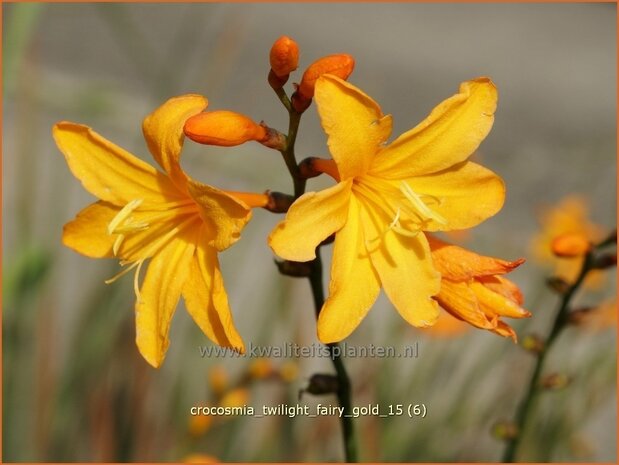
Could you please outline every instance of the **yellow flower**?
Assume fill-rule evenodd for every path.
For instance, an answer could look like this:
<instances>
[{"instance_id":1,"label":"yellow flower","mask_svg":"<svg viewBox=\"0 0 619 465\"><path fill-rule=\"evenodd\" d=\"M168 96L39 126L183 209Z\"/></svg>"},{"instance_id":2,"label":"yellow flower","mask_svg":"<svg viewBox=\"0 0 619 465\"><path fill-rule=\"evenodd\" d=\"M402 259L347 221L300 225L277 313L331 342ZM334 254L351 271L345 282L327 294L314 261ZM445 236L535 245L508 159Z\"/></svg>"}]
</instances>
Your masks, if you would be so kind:
<instances>
[{"instance_id":1,"label":"yellow flower","mask_svg":"<svg viewBox=\"0 0 619 465\"><path fill-rule=\"evenodd\" d=\"M552 242L564 235L578 235L594 243L602 239L603 233L602 228L591 221L588 216L588 205L586 199L579 195L570 195L563 198L558 204L551 208L545 208L540 216L541 231L532 238L530 246L534 256L539 262L553 266L555 275L570 283L574 282L580 271L584 259L583 255L572 257L557 257L553 252ZM584 285L590 288L598 288L604 283L604 273L594 269L586 278Z\"/></svg>"},{"instance_id":2,"label":"yellow flower","mask_svg":"<svg viewBox=\"0 0 619 465\"><path fill-rule=\"evenodd\" d=\"M392 127L391 117L383 115L378 105L360 90L337 77L327 75L318 79L314 93L322 125L328 136L328 144L336 168L324 172L336 172L339 183L319 193L310 192L300 197L290 209L285 220L270 234L270 245L277 255L287 260L306 261L314 259L316 246L331 234L336 233L331 271L330 294L320 313L318 324L318 338L327 344L345 338L358 326L378 296L381 286L402 317L412 325L422 327L433 325L439 315L436 303L431 297L439 292L440 276L433 267L428 243L422 231L440 231L472 227L496 213L504 202L504 186L502 180L489 170L467 160L491 129L497 98L496 88L488 78L481 78L463 83L460 92L437 106L426 120L385 146Z\"/></svg>"},{"instance_id":3,"label":"yellow flower","mask_svg":"<svg viewBox=\"0 0 619 465\"><path fill-rule=\"evenodd\" d=\"M489 330L497 334L517 340L516 333L508 324L500 319L504 317L515 318L526 318L532 314L521 307L524 298L518 287L512 282L501 276L511 271L523 263L523 259L510 262L477 254L465 249L442 241L432 236L428 235L434 265L441 274L441 289L435 299L450 314L476 327Z\"/></svg>"},{"instance_id":4,"label":"yellow flower","mask_svg":"<svg viewBox=\"0 0 619 465\"><path fill-rule=\"evenodd\" d=\"M193 320L211 340L220 345L244 352L244 345L234 326L216 253L228 247L238 239L241 231L251 216L249 205L227 193L189 178L181 169L179 159L184 139L182 129L186 119L207 107L207 99L198 95L185 95L168 101L144 120L143 131L149 150L165 174L105 139L88 127L70 122L58 122L53 129L53 135L72 172L89 192L100 199L80 212L75 219L64 226L63 243L81 254L94 258L118 257L125 269L107 282L112 282L126 273L135 271L134 286L137 298L135 306L136 342L142 356L155 368L161 365L169 344L168 334L172 317L181 295ZM139 274L144 262L151 259L141 288L139 282ZM251 193L244 199L251 203Z\"/></svg>"}]
</instances>

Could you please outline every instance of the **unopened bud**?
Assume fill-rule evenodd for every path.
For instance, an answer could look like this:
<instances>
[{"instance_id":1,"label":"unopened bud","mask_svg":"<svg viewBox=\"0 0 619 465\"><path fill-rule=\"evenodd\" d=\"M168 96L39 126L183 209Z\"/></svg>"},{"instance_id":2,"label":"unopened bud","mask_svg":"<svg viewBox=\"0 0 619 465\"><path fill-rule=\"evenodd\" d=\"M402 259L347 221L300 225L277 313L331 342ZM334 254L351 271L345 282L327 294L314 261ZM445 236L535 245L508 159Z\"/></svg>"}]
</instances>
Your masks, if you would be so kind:
<instances>
[{"instance_id":1,"label":"unopened bud","mask_svg":"<svg viewBox=\"0 0 619 465\"><path fill-rule=\"evenodd\" d=\"M556 276L552 276L554 277L549 277L546 281L547 286L551 289L559 294L565 294L568 290L570 286L564 279Z\"/></svg>"},{"instance_id":2,"label":"unopened bud","mask_svg":"<svg viewBox=\"0 0 619 465\"><path fill-rule=\"evenodd\" d=\"M592 245L585 235L578 233L570 233L566 234L562 234L554 239L551 244L551 249L554 254L559 257L575 257L585 255L592 247Z\"/></svg>"},{"instance_id":3,"label":"unopened bud","mask_svg":"<svg viewBox=\"0 0 619 465\"><path fill-rule=\"evenodd\" d=\"M249 377L252 379L265 379L275 373L273 365L269 359L265 358L257 358L250 363L248 370Z\"/></svg>"},{"instance_id":4,"label":"unopened bud","mask_svg":"<svg viewBox=\"0 0 619 465\"><path fill-rule=\"evenodd\" d=\"M522 340L521 344L524 349L530 352L538 354L544 351L545 345L544 341L538 336L533 334L530 334L525 336Z\"/></svg>"},{"instance_id":5,"label":"unopened bud","mask_svg":"<svg viewBox=\"0 0 619 465\"><path fill-rule=\"evenodd\" d=\"M301 81L296 92L292 95L292 103L295 110L300 113L306 110L309 106L314 95L316 82L320 76L327 74L333 75L345 80L349 77L354 68L355 62L352 56L345 54L338 54L324 57L319 59L310 65L304 73Z\"/></svg>"},{"instance_id":6,"label":"unopened bud","mask_svg":"<svg viewBox=\"0 0 619 465\"><path fill-rule=\"evenodd\" d=\"M230 391L223 396L219 402L219 406L224 407L237 407L247 405L249 398L249 391L244 388L237 388Z\"/></svg>"},{"instance_id":7,"label":"unopened bud","mask_svg":"<svg viewBox=\"0 0 619 465\"><path fill-rule=\"evenodd\" d=\"M310 65L304 73L298 89L299 94L310 100L314 95L315 85L319 77L325 74L333 75L345 80L350 76L354 68L355 62L352 56L345 54L338 54L324 57L319 59Z\"/></svg>"},{"instance_id":8,"label":"unopened bud","mask_svg":"<svg viewBox=\"0 0 619 465\"><path fill-rule=\"evenodd\" d=\"M297 43L292 39L286 36L283 36L275 41L270 51L270 57L269 55L271 69L278 78L287 78L291 72L297 69L299 58L299 48Z\"/></svg>"},{"instance_id":9,"label":"unopened bud","mask_svg":"<svg viewBox=\"0 0 619 465\"><path fill-rule=\"evenodd\" d=\"M605 269L617 266L617 253L610 253L602 255L596 257L592 264L592 268L599 269Z\"/></svg>"},{"instance_id":10,"label":"unopened bud","mask_svg":"<svg viewBox=\"0 0 619 465\"><path fill-rule=\"evenodd\" d=\"M299 399L301 399L302 394L305 392L315 395L323 395L328 394L337 393L339 384L336 376L329 374L313 374L310 379L308 385L306 388L299 391Z\"/></svg>"},{"instance_id":11,"label":"unopened bud","mask_svg":"<svg viewBox=\"0 0 619 465\"><path fill-rule=\"evenodd\" d=\"M587 323L590 318L591 314L595 309L591 307L583 307L576 309L572 310L568 315L568 319L567 320L570 325L580 326Z\"/></svg>"},{"instance_id":12,"label":"unopened bud","mask_svg":"<svg viewBox=\"0 0 619 465\"><path fill-rule=\"evenodd\" d=\"M571 380L567 375L559 373L553 373L542 378L540 385L544 388L550 390L559 390L564 388L568 386Z\"/></svg>"},{"instance_id":13,"label":"unopened bud","mask_svg":"<svg viewBox=\"0 0 619 465\"><path fill-rule=\"evenodd\" d=\"M268 189L265 193L268 198L268 202L264 208L269 211L275 213L286 213L294 201L295 200L294 196L278 192L268 191Z\"/></svg>"},{"instance_id":14,"label":"unopened bud","mask_svg":"<svg viewBox=\"0 0 619 465\"><path fill-rule=\"evenodd\" d=\"M491 430L493 436L498 439L507 441L508 440L515 439L518 435L518 428L514 423L506 421L501 421L494 424Z\"/></svg>"},{"instance_id":15,"label":"unopened bud","mask_svg":"<svg viewBox=\"0 0 619 465\"><path fill-rule=\"evenodd\" d=\"M203 112L191 117L185 122L184 129L185 135L190 139L201 144L221 146L236 146L252 140L262 142L267 138L268 134L265 127L256 123L249 118L241 114L224 110L219 111Z\"/></svg>"},{"instance_id":16,"label":"unopened bud","mask_svg":"<svg viewBox=\"0 0 619 465\"><path fill-rule=\"evenodd\" d=\"M284 275L294 277L309 277L312 271L312 266L310 262L298 262L286 260L280 261L274 260L279 272Z\"/></svg>"},{"instance_id":17,"label":"unopened bud","mask_svg":"<svg viewBox=\"0 0 619 465\"><path fill-rule=\"evenodd\" d=\"M227 388L229 384L229 379L227 370L221 365L214 365L208 372L208 383L213 393L217 396L221 395Z\"/></svg>"}]
</instances>

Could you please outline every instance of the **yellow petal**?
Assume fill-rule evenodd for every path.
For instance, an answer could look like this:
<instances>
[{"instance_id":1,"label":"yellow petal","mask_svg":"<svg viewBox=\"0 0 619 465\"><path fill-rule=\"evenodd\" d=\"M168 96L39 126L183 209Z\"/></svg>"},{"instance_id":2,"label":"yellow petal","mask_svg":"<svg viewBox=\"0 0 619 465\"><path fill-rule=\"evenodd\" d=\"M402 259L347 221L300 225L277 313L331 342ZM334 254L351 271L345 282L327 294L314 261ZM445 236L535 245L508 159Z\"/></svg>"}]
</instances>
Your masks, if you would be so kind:
<instances>
[{"instance_id":1,"label":"yellow petal","mask_svg":"<svg viewBox=\"0 0 619 465\"><path fill-rule=\"evenodd\" d=\"M482 77L461 84L459 93L444 101L435 108L426 119L414 128L403 134L376 155L370 172L380 177L399 179L441 171L465 160L474 152L489 132L493 123L497 100L497 90L490 79Z\"/></svg>"},{"instance_id":2,"label":"yellow petal","mask_svg":"<svg viewBox=\"0 0 619 465\"><path fill-rule=\"evenodd\" d=\"M516 304L521 305L524 303L524 297L521 291L516 284L501 276L488 276L486 277L480 277L476 279L485 285L489 289L509 299ZM516 262L512 262L512 264L516 263L519 264L525 261L522 259Z\"/></svg>"},{"instance_id":3,"label":"yellow petal","mask_svg":"<svg viewBox=\"0 0 619 465\"><path fill-rule=\"evenodd\" d=\"M362 229L360 223L360 211L356 200L352 195L346 223L342 229L336 233L332 262L329 295L319 315L318 324L318 336L321 342L326 343L338 342L347 337L361 322L375 301L380 291L380 285L378 276L371 263L365 248Z\"/></svg>"},{"instance_id":4,"label":"yellow petal","mask_svg":"<svg viewBox=\"0 0 619 465\"><path fill-rule=\"evenodd\" d=\"M495 292L487 287L482 283L475 280L469 284L470 288L476 295L480 309L490 316L496 315L514 318L520 318L529 317L531 314L527 311L523 309L509 298Z\"/></svg>"},{"instance_id":5,"label":"yellow petal","mask_svg":"<svg viewBox=\"0 0 619 465\"><path fill-rule=\"evenodd\" d=\"M244 203L231 195L216 188L188 179L187 187L191 196L198 205L202 219L206 225L208 236L208 244L221 251L227 248L239 239L242 230L252 216L251 209Z\"/></svg>"},{"instance_id":6,"label":"yellow petal","mask_svg":"<svg viewBox=\"0 0 619 465\"><path fill-rule=\"evenodd\" d=\"M435 298L444 309L454 316L463 320L474 326L484 329L491 329L495 328L497 324L496 320L489 319L483 311L479 307L476 296L466 282L453 282L444 279L441 283L441 288L439 293Z\"/></svg>"},{"instance_id":7,"label":"yellow petal","mask_svg":"<svg viewBox=\"0 0 619 465\"><path fill-rule=\"evenodd\" d=\"M79 253L92 258L105 258L113 256L112 247L116 238L107 233L107 226L121 209L109 203L100 201L90 205L78 213L75 219L65 225L63 229L62 241L64 245L74 250Z\"/></svg>"},{"instance_id":8,"label":"yellow petal","mask_svg":"<svg viewBox=\"0 0 619 465\"><path fill-rule=\"evenodd\" d=\"M390 300L404 319L412 325L419 327L425 327L433 325L437 320L439 312L438 307L432 297L438 293L440 288L440 275L433 267L430 249L425 236L421 233L414 237L405 236L397 233L391 229L384 231L390 220L387 216L381 217L379 212L372 210L365 204L362 209L362 218L367 248L370 253L370 259L380 278L381 284Z\"/></svg>"},{"instance_id":9,"label":"yellow petal","mask_svg":"<svg viewBox=\"0 0 619 465\"><path fill-rule=\"evenodd\" d=\"M347 180L317 193L311 192L305 194L295 201L289 210L284 221L279 223L269 236L269 245L277 255L284 259L303 262L312 260L316 257L315 252L316 247L325 239L335 232L341 229L345 223L348 215L349 202L351 194L352 180Z\"/></svg>"},{"instance_id":10,"label":"yellow petal","mask_svg":"<svg viewBox=\"0 0 619 465\"><path fill-rule=\"evenodd\" d=\"M167 177L148 164L102 137L87 126L66 122L59 122L53 128L53 133L57 146L63 154L73 175L81 181L85 189L100 199L122 207L134 199L142 199L145 204L159 204L182 198L181 195Z\"/></svg>"},{"instance_id":11,"label":"yellow petal","mask_svg":"<svg viewBox=\"0 0 619 465\"><path fill-rule=\"evenodd\" d=\"M439 273L445 278L455 281L468 281L475 277L491 276L508 273L523 263L523 259L518 260L511 262L491 257L479 255L469 250L463 248L443 241L429 234L425 237L427 237L432 253L433 263Z\"/></svg>"},{"instance_id":12,"label":"yellow petal","mask_svg":"<svg viewBox=\"0 0 619 465\"><path fill-rule=\"evenodd\" d=\"M380 145L384 143L390 135L392 126L391 116L383 116L378 104L356 87L334 76L326 75L317 80L315 92L315 98L322 125L328 136L328 143L331 154L336 162L342 180L365 173L368 169Z\"/></svg>"},{"instance_id":13,"label":"yellow petal","mask_svg":"<svg viewBox=\"0 0 619 465\"><path fill-rule=\"evenodd\" d=\"M190 265L195 249L194 241L190 240L191 235L195 236L195 232L188 233L176 238L151 259L135 308L136 316L136 343L140 352L147 362L156 368L160 366L165 356L169 343L169 332L171 320L180 298L183 286L189 274Z\"/></svg>"},{"instance_id":14,"label":"yellow petal","mask_svg":"<svg viewBox=\"0 0 619 465\"><path fill-rule=\"evenodd\" d=\"M189 94L170 99L143 120L143 131L149 150L155 159L180 189L184 190L186 176L180 168L179 161L184 140L183 127L188 118L199 113L207 107L208 103L207 99L201 95Z\"/></svg>"},{"instance_id":15,"label":"yellow petal","mask_svg":"<svg viewBox=\"0 0 619 465\"><path fill-rule=\"evenodd\" d=\"M205 232L203 232L201 245L197 247L194 257L191 262L189 276L184 285L183 294L188 312L195 322L211 341L221 346L231 348L243 353L245 349L243 342L235 327L230 309L219 266L216 250L211 247L204 245Z\"/></svg>"},{"instance_id":16,"label":"yellow petal","mask_svg":"<svg viewBox=\"0 0 619 465\"><path fill-rule=\"evenodd\" d=\"M502 208L505 197L505 187L502 179L491 171L481 166L471 162L466 162L450 169L434 174L409 178L406 182L425 202L430 209L446 220L446 224L431 220L422 228L427 231L439 231L469 228L475 226L495 214Z\"/></svg>"}]
</instances>

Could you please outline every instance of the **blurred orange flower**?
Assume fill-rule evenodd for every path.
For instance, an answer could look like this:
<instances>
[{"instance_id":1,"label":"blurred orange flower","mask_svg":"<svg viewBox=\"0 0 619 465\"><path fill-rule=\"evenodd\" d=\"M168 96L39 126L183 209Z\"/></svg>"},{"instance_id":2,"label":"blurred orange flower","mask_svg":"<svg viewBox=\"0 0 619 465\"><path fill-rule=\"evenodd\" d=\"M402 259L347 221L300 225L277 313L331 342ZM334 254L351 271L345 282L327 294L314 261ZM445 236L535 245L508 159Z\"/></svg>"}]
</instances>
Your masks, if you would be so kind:
<instances>
[{"instance_id":1,"label":"blurred orange flower","mask_svg":"<svg viewBox=\"0 0 619 465\"><path fill-rule=\"evenodd\" d=\"M560 237L568 237L568 236L585 238L594 243L602 239L604 233L603 228L591 221L588 216L588 204L585 198L579 195L570 195L565 197L554 207L543 209L539 219L541 226L540 232L533 237L530 245L533 257L539 262L553 267L555 276L559 277L569 283L574 282L582 266L583 256L559 257L553 252L553 241ZM593 270L588 275L584 283L587 288L599 288L604 282L603 272Z\"/></svg>"},{"instance_id":2,"label":"blurred orange flower","mask_svg":"<svg viewBox=\"0 0 619 465\"><path fill-rule=\"evenodd\" d=\"M433 236L427 235L434 265L441 274L441 289L435 300L450 314L478 328L486 329L499 335L517 340L515 331L500 318L525 318L531 315L528 311L522 308L523 297L518 287L512 282L500 276L508 273L523 263L523 259L511 262L481 255L442 241Z\"/></svg>"}]
</instances>

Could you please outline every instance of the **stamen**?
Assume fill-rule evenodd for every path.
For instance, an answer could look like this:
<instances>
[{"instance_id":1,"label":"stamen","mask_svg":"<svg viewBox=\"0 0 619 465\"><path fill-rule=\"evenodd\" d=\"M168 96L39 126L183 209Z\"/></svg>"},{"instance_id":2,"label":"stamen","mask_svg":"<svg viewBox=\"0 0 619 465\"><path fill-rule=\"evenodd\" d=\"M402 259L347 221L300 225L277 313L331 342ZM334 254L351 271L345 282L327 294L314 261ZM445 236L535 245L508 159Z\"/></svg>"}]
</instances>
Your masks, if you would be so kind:
<instances>
[{"instance_id":1,"label":"stamen","mask_svg":"<svg viewBox=\"0 0 619 465\"><path fill-rule=\"evenodd\" d=\"M107 231L109 235L114 234L117 230L118 226L126 220L127 220L131 213L142 204L143 200L141 199L135 199L126 204L110 222L108 225Z\"/></svg>"},{"instance_id":2,"label":"stamen","mask_svg":"<svg viewBox=\"0 0 619 465\"><path fill-rule=\"evenodd\" d=\"M403 194L420 213L426 217L431 219L441 224L445 225L447 224L447 220L439 214L430 209L421 199L419 195L412 190L412 189L406 182L402 181L400 185L400 189Z\"/></svg>"},{"instance_id":3,"label":"stamen","mask_svg":"<svg viewBox=\"0 0 619 465\"><path fill-rule=\"evenodd\" d=\"M142 265L144 261L145 260L140 260L135 273L134 278L134 292L135 292L138 303L142 303L140 291L139 286L139 277Z\"/></svg>"},{"instance_id":4,"label":"stamen","mask_svg":"<svg viewBox=\"0 0 619 465\"><path fill-rule=\"evenodd\" d=\"M115 241L113 245L113 252L114 256L118 256L118 252L125 238L125 235L123 234L119 234Z\"/></svg>"}]
</instances>

